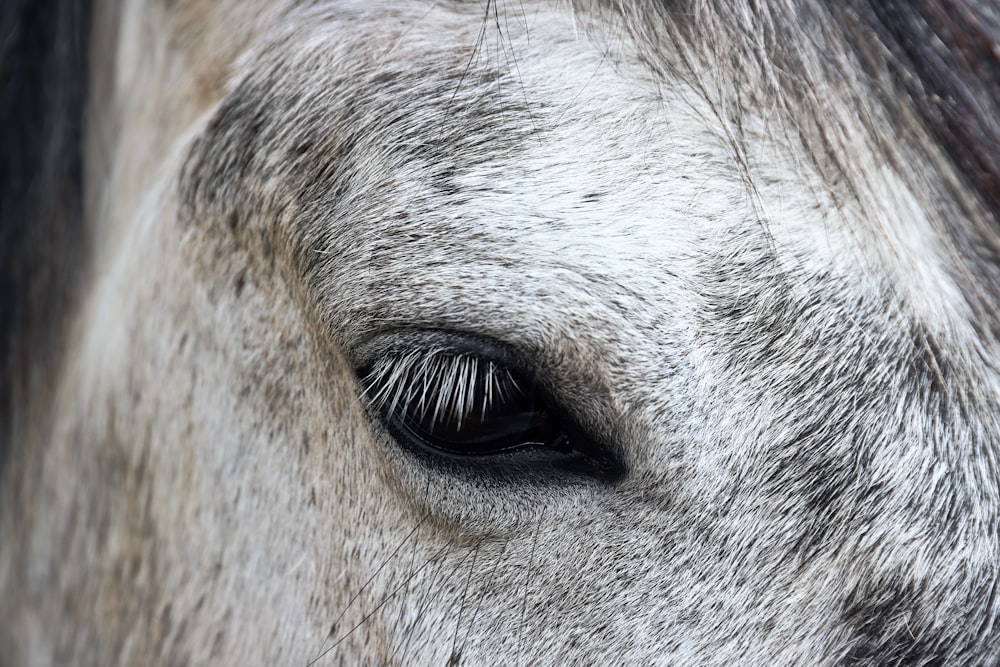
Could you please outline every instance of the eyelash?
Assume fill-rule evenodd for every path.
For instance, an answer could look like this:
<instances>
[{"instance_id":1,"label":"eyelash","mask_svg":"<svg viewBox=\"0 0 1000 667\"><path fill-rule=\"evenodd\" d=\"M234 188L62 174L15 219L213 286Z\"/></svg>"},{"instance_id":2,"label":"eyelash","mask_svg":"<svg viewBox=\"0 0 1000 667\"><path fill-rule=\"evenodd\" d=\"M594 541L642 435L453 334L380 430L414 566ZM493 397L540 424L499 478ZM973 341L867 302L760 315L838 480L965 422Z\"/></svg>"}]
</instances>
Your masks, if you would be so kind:
<instances>
[{"instance_id":1,"label":"eyelash","mask_svg":"<svg viewBox=\"0 0 1000 667\"><path fill-rule=\"evenodd\" d=\"M453 425L459 430L466 419L477 411L484 417L489 409L515 395L526 397L527 391L508 369L492 361L473 356L437 351L413 351L401 357L384 357L378 360L364 378L364 395L372 406L385 406L389 414L394 414L401 405L413 409L423 420L432 409L431 426Z\"/></svg>"}]
</instances>

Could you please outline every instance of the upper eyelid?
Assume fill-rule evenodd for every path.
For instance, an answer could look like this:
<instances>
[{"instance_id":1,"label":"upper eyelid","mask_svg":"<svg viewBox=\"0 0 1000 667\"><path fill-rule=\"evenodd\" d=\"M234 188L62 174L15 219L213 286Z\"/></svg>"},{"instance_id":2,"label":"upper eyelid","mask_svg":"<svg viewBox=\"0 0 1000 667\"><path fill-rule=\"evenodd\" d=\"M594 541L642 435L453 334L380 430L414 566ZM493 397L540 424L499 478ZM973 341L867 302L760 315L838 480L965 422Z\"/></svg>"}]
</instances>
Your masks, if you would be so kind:
<instances>
[{"instance_id":1,"label":"upper eyelid","mask_svg":"<svg viewBox=\"0 0 1000 667\"><path fill-rule=\"evenodd\" d=\"M382 359L387 357L414 354L430 354L434 353L472 356L493 361L514 371L522 377L538 378L541 374L538 365L531 360L534 355L525 353L519 347L483 334L437 329L400 329L380 332L354 347L349 353L360 376Z\"/></svg>"}]
</instances>

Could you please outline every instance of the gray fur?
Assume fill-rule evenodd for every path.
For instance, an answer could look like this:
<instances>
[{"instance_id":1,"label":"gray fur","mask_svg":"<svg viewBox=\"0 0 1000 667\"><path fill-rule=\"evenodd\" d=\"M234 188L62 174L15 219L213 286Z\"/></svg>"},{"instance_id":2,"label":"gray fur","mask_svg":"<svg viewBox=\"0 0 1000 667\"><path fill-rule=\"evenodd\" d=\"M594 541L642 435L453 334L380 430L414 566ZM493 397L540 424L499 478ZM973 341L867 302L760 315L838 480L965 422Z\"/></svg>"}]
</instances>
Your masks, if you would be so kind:
<instances>
[{"instance_id":1,"label":"gray fur","mask_svg":"<svg viewBox=\"0 0 1000 667\"><path fill-rule=\"evenodd\" d=\"M990 148L965 159L961 145L976 133L940 120L931 92L963 86L970 111L993 98L995 57L958 41L942 42L981 67L911 60L905 29L862 2L833 7L802 1L713 3L264 3L186 1L96 6L92 49L91 94L84 186L88 251L59 366L36 390L11 389L28 409L9 418L0 512L0 661L4 664L290 663L341 664L998 664L1000 377L997 366L996 176ZM525 464L518 475L424 460L398 445L363 397L362 368L455 332L498 341L537 371L538 381L580 427L624 465L620 480L550 475ZM964 16L996 39L993 11L972 3ZM991 119L970 114L987 147L998 137ZM919 87L900 73L933 71Z\"/></svg>"}]
</instances>

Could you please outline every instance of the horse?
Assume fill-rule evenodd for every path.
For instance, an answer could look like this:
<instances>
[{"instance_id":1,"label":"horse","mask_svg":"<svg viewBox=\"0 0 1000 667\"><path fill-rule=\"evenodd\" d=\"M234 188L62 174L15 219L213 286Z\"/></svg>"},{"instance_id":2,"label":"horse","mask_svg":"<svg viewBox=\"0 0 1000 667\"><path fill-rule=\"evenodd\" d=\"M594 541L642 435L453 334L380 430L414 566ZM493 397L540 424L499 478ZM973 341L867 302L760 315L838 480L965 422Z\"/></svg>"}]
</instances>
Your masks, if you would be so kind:
<instances>
[{"instance_id":1,"label":"horse","mask_svg":"<svg viewBox=\"0 0 1000 667\"><path fill-rule=\"evenodd\" d=\"M2 363L0 429L0 664L356 664L995 665L1000 663L1000 50L1000 12L986 0L621 0L167 1L17 1L0 11Z\"/></svg>"}]
</instances>

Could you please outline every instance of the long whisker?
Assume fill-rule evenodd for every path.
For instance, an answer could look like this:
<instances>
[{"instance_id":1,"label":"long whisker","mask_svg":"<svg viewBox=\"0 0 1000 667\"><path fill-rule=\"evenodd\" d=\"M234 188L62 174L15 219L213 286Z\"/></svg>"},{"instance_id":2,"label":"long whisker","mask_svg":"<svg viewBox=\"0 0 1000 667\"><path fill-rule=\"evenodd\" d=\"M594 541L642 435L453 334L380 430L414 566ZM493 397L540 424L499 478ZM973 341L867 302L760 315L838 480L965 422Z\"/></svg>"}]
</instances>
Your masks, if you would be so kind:
<instances>
[{"instance_id":1,"label":"long whisker","mask_svg":"<svg viewBox=\"0 0 1000 667\"><path fill-rule=\"evenodd\" d=\"M416 539L413 542L410 561L408 566L406 582L408 586L413 577L414 573L413 566L414 566L418 542L420 540ZM401 605L391 632L389 637L395 637L397 629L402 619L406 607ZM430 479L424 489L424 502L426 503L429 493L430 487Z\"/></svg>"},{"instance_id":2,"label":"long whisker","mask_svg":"<svg viewBox=\"0 0 1000 667\"><path fill-rule=\"evenodd\" d=\"M482 605L485 593L490 587L497 571L498 567L509 544L509 540L506 540L497 557L486 584L483 589L483 594L480 595L473 614L469 624L469 629L466 634L459 651L459 655L464 654L465 648L468 641Z\"/></svg>"},{"instance_id":3,"label":"long whisker","mask_svg":"<svg viewBox=\"0 0 1000 667\"><path fill-rule=\"evenodd\" d=\"M389 600L393 599L398 592L408 585L411 580L427 567L431 562L436 562L443 552L449 549L456 539L455 536L444 546L415 571L412 575L408 577L379 602L373 610L368 613L346 633L325 650L306 666L308 667L335 649L366 622L382 609Z\"/></svg>"},{"instance_id":4,"label":"long whisker","mask_svg":"<svg viewBox=\"0 0 1000 667\"><path fill-rule=\"evenodd\" d=\"M410 642L413 638L413 630L420 621L431 602L432 598L430 594L437 582L438 578L441 574L441 567L434 571L434 576L424 593L420 598L420 603L417 609L417 616L410 625L409 630L407 633L406 642L403 646L403 654L410 646ZM456 570L461 567L472 551L470 550L455 566ZM458 539L454 537L444 546L449 547ZM395 656L398 649L392 651L392 655ZM443 563L444 559L440 561Z\"/></svg>"},{"instance_id":5,"label":"long whisker","mask_svg":"<svg viewBox=\"0 0 1000 667\"><path fill-rule=\"evenodd\" d=\"M482 544L482 539L474 548L472 561L470 565L468 575L464 586L460 604L459 611L455 626L455 630L451 655L455 658L457 649L459 630L461 625L462 615L464 610L466 598L470 587L472 575L475 568L479 550Z\"/></svg>"},{"instance_id":6,"label":"long whisker","mask_svg":"<svg viewBox=\"0 0 1000 667\"><path fill-rule=\"evenodd\" d=\"M425 514L409 532L386 559L381 564L378 568L358 590L352 597L331 626L331 630L325 638L319 654L306 665L310 667L329 651L329 649L325 650L326 642L330 640L343 617L361 595L378 575L395 556L426 520L430 514Z\"/></svg>"},{"instance_id":7,"label":"long whisker","mask_svg":"<svg viewBox=\"0 0 1000 667\"><path fill-rule=\"evenodd\" d=\"M528 566L526 570L525 578L524 591L522 598L522 604L521 617L519 625L519 634L517 658L514 663L519 666L522 644L523 642L529 584L530 583L535 552L544 515L545 509L544 506L540 512L538 522L532 543Z\"/></svg>"}]
</instances>

